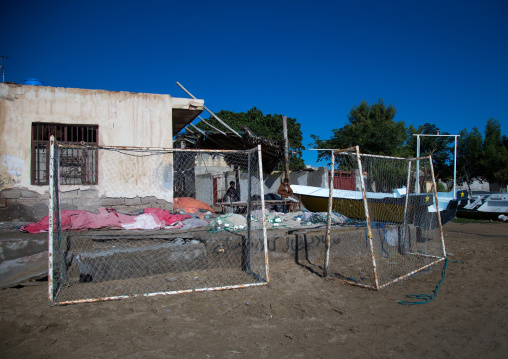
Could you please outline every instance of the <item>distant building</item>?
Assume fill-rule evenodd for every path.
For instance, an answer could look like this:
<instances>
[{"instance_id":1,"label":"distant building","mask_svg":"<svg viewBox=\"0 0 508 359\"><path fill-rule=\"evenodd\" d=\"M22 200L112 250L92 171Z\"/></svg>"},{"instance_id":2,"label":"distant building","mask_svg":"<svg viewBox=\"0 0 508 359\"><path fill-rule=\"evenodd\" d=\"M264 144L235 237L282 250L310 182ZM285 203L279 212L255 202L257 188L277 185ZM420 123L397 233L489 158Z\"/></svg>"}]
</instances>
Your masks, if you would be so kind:
<instances>
[{"instance_id":1,"label":"distant building","mask_svg":"<svg viewBox=\"0 0 508 359\"><path fill-rule=\"evenodd\" d=\"M486 181L481 182L475 179L468 187L466 183L457 186L457 190L468 190L469 188L474 192L507 192L508 188L508 186L504 186L499 184L500 183L490 183Z\"/></svg>"}]
</instances>

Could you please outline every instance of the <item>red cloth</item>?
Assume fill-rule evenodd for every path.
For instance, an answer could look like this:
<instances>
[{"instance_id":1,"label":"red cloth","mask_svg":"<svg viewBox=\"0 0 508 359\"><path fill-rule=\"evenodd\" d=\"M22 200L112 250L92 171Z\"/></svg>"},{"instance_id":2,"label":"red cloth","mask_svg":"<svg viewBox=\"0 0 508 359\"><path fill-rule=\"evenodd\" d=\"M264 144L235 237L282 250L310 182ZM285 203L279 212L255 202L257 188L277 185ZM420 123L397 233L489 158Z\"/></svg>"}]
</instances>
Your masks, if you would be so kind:
<instances>
[{"instance_id":1,"label":"red cloth","mask_svg":"<svg viewBox=\"0 0 508 359\"><path fill-rule=\"evenodd\" d=\"M165 225L169 226L176 222L181 221L188 218L193 218L190 215L172 214L168 211L158 208L146 208L145 210L144 208L144 213L148 213L153 215L157 217L161 222L164 221Z\"/></svg>"},{"instance_id":2,"label":"red cloth","mask_svg":"<svg viewBox=\"0 0 508 359\"><path fill-rule=\"evenodd\" d=\"M98 208L99 214L80 210L63 210L61 213L61 224L62 230L76 230L97 229L106 227L111 228L122 228L122 224L131 224L136 222L136 216L133 216L117 213L114 209ZM169 226L174 223L192 217L189 215L171 214L170 212L157 208L147 208L145 212L157 217L161 222L164 221L165 225ZM49 228L49 215L46 216L37 223L31 223L21 227L20 231L32 233L48 232ZM56 222L53 227L56 229Z\"/></svg>"}]
</instances>

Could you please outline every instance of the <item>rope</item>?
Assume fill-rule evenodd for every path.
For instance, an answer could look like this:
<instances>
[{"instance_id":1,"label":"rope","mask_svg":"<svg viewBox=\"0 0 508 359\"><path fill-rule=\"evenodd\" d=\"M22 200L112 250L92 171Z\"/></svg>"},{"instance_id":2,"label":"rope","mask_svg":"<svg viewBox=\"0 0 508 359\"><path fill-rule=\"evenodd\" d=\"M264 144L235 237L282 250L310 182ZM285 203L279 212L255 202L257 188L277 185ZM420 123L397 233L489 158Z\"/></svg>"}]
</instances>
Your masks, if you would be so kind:
<instances>
[{"instance_id":1,"label":"rope","mask_svg":"<svg viewBox=\"0 0 508 359\"><path fill-rule=\"evenodd\" d=\"M386 230L384 227L383 223L379 222L374 222L370 225L372 229L378 229L379 235L380 235L381 247L381 256L385 258L389 258L389 253L385 250L384 245L386 241ZM365 227L366 239L366 247L368 248L369 244L368 239L367 227L366 229ZM359 223L355 225L361 227L365 226L366 227L366 223Z\"/></svg>"},{"instance_id":2,"label":"rope","mask_svg":"<svg viewBox=\"0 0 508 359\"><path fill-rule=\"evenodd\" d=\"M424 304L429 302L433 300L437 295L437 291L438 291L440 286L444 280L448 263L450 260L446 257L445 260L442 272L442 277L441 279L434 290L432 294L428 295L429 294L408 294L407 297L422 300L420 301L398 301L399 304L407 305Z\"/></svg>"},{"instance_id":3,"label":"rope","mask_svg":"<svg viewBox=\"0 0 508 359\"><path fill-rule=\"evenodd\" d=\"M386 258L389 257L389 253L384 249L384 244L386 241L386 231L383 224L384 223L376 222L373 228L377 228L380 236L381 245L382 253L381 251L381 256ZM386 255L386 256L383 255L383 251ZM382 229L383 233L382 235L381 231Z\"/></svg>"}]
</instances>

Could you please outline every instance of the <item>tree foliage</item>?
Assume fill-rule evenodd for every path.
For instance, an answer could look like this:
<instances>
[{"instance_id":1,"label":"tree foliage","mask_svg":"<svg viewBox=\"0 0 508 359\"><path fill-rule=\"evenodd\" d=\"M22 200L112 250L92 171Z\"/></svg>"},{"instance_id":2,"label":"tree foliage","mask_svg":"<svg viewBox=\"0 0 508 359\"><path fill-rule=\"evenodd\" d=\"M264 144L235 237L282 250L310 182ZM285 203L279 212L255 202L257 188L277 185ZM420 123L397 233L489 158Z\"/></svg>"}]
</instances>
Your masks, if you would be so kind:
<instances>
[{"instance_id":1,"label":"tree foliage","mask_svg":"<svg viewBox=\"0 0 508 359\"><path fill-rule=\"evenodd\" d=\"M364 100L357 106L353 107L348 115L348 124L341 128L332 130L333 135L330 139L324 140L315 135L311 135L314 141L314 146L317 148L338 149L352 147L358 145L362 153L378 154L383 155L401 155L404 150L403 145L407 138L407 133L404 122L395 122L394 119L397 112L395 108L391 104L387 107L382 99L379 99L377 103L370 105ZM329 151L319 151L318 160L325 159L330 160L330 155Z\"/></svg>"},{"instance_id":2,"label":"tree foliage","mask_svg":"<svg viewBox=\"0 0 508 359\"><path fill-rule=\"evenodd\" d=\"M426 123L417 128L411 125L407 129L402 121L395 122L396 109L391 105L387 107L381 98L377 103L370 105L365 101L353 107L348 115L348 122L344 127L332 130L333 136L328 139L321 139L315 135L311 135L314 141L312 145L316 148L337 149L347 148L359 145L361 153L408 157L415 157L417 150L417 138L413 134L438 134L449 135L445 132L441 132L437 125ZM470 132L464 129L458 138L457 155L457 168L459 179L467 174L469 182L476 179L503 184L508 184L508 137L501 134L501 126L498 120L491 118L487 122L484 139L476 127ZM454 138L448 137L420 136L420 156L432 155L436 177L445 180L453 178ZM330 151L319 151L318 160L330 160Z\"/></svg>"},{"instance_id":3,"label":"tree foliage","mask_svg":"<svg viewBox=\"0 0 508 359\"><path fill-rule=\"evenodd\" d=\"M470 134L464 129L459 140L458 168L464 180L470 183L475 179L482 181L485 180L491 183L499 183L504 185L508 184L508 149L506 145L507 140L506 137L501 135L501 125L497 119L490 118L487 122L484 139L476 126Z\"/></svg>"},{"instance_id":4,"label":"tree foliage","mask_svg":"<svg viewBox=\"0 0 508 359\"><path fill-rule=\"evenodd\" d=\"M457 154L457 161L458 181L462 183L462 181L471 183L475 179L484 180L484 175L483 171L479 165L480 161L483 143L483 137L477 127L474 127L470 133L465 129L462 130L458 139Z\"/></svg>"},{"instance_id":5,"label":"tree foliage","mask_svg":"<svg viewBox=\"0 0 508 359\"><path fill-rule=\"evenodd\" d=\"M503 143L503 138L501 135L501 126L498 120L490 118L487 122L480 163L484 170L485 175L485 179L491 183L496 182L503 184L508 184L508 151L506 147Z\"/></svg>"},{"instance_id":6,"label":"tree foliage","mask_svg":"<svg viewBox=\"0 0 508 359\"><path fill-rule=\"evenodd\" d=\"M420 157L431 155L433 162L434 170L436 177L443 180L453 178L454 141L454 137L420 136ZM441 132L439 128L434 124L426 123L416 128L411 125L408 128L409 136L405 145L405 149L404 153L408 156L413 157L417 156L417 136L413 136L416 134L425 134L434 135L438 134L445 135L450 135L446 132Z\"/></svg>"},{"instance_id":7,"label":"tree foliage","mask_svg":"<svg viewBox=\"0 0 508 359\"><path fill-rule=\"evenodd\" d=\"M283 124L282 115L276 114L272 115L270 114L264 115L261 110L255 107L246 112L240 112L236 113L231 111L223 110L215 114L237 132L241 132L242 128L246 127L252 131L255 135L264 137L272 140L279 141L283 141ZM302 157L302 152L305 148L302 143L303 139L303 135L301 131L301 125L293 118L287 117L287 125L289 145L289 164L290 170L294 170L301 169L305 167ZM216 127L223 129L223 127L215 118L211 117L205 121ZM214 131L211 127L201 121L196 125L205 131ZM281 165L279 169L283 169L283 158L281 158Z\"/></svg>"}]
</instances>

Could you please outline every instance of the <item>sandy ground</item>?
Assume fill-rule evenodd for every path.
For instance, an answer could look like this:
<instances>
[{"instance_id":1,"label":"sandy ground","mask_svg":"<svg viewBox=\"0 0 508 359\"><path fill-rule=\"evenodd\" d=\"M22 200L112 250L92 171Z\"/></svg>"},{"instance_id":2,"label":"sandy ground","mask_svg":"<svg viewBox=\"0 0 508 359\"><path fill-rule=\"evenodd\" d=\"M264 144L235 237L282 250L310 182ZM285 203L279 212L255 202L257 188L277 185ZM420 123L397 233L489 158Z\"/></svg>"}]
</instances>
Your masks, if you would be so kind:
<instances>
[{"instance_id":1,"label":"sandy ground","mask_svg":"<svg viewBox=\"0 0 508 359\"><path fill-rule=\"evenodd\" d=\"M505 358L508 354L508 306L507 302L508 246L508 225L503 223L469 224L450 223L445 228L445 240L450 259L445 278L435 299L428 304L407 306L397 304L409 293L431 293L441 278L442 264L379 292L343 284L337 280L322 278L290 260L271 261L271 281L270 285L236 290L128 299L120 301L52 307L47 304L47 282L32 282L25 286L0 290L0 352L2 358L107 358L116 357L139 358L382 358Z\"/></svg>"}]
</instances>

